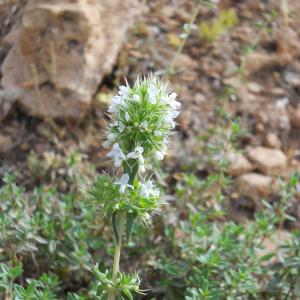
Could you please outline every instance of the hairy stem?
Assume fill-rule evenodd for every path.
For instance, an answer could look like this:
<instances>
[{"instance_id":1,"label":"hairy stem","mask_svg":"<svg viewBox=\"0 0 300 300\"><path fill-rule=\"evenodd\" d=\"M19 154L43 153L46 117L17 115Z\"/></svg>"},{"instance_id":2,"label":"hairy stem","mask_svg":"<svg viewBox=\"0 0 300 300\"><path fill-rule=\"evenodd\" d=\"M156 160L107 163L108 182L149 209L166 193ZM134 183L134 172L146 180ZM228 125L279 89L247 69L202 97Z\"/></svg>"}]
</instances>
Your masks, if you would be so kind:
<instances>
[{"instance_id":1,"label":"hairy stem","mask_svg":"<svg viewBox=\"0 0 300 300\"><path fill-rule=\"evenodd\" d=\"M123 211L119 215L117 229L119 240L116 244L115 249L113 267L113 271L112 280L115 285L119 271L120 258L122 245L122 235L125 227L126 215ZM109 292L108 300L114 300L116 296L115 291L113 290Z\"/></svg>"},{"instance_id":2,"label":"hairy stem","mask_svg":"<svg viewBox=\"0 0 300 300\"><path fill-rule=\"evenodd\" d=\"M171 75L172 74L174 73L174 67L177 60L178 56L182 51L185 45L191 31L192 25L194 24L197 17L200 11L200 10L202 3L201 1L200 1L195 10L193 14L189 23L189 26L185 36L182 40L182 41L177 50L167 70L167 74Z\"/></svg>"},{"instance_id":3,"label":"hairy stem","mask_svg":"<svg viewBox=\"0 0 300 300\"><path fill-rule=\"evenodd\" d=\"M119 271L120 259L122 244L122 235L124 231L126 222L126 216L127 216L126 212L122 211L118 214L117 230L118 240L119 241L116 241L115 251L114 255L113 270L112 280L114 284L116 284L117 278ZM131 165L129 165L125 166L125 171L129 176L129 184L133 186L134 180L134 179L138 171L138 165L137 161L133 160ZM115 300L116 296L116 292L115 290L111 290L108 295L108 300Z\"/></svg>"}]
</instances>

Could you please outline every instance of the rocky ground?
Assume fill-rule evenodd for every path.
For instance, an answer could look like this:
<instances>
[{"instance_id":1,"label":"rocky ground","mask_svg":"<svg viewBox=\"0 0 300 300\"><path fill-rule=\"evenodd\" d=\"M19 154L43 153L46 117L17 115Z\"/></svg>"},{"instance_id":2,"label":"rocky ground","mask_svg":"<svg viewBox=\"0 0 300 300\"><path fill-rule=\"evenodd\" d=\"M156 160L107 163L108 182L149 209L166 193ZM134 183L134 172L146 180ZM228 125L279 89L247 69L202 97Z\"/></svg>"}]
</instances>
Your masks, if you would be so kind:
<instances>
[{"instance_id":1,"label":"rocky ground","mask_svg":"<svg viewBox=\"0 0 300 300\"><path fill-rule=\"evenodd\" d=\"M296 0L289 0L287 7L282 7L281 2L276 0L262 1L233 1L225 0L219 2L219 10L203 6L183 52L178 55L175 66L175 73L168 76L172 87L178 93L183 105L179 123L180 138L175 141L166 168L173 173L185 164L189 164L193 161L201 161L202 157L197 151L197 137L216 122L218 107L227 111L232 118L239 117L247 132L240 144L239 152L227 153L230 161L229 172L234 178L234 187L231 192L233 217L239 219L240 211L258 209L262 198L275 197L279 188L278 177L287 178L293 171L300 171L300 3ZM53 180L46 176L32 176L34 159L41 160L52 168L52 175L64 165L64 158L71 153L78 152L87 160L96 165L97 170L105 168L105 152L101 147L101 133L105 127L106 121L105 111L108 99L115 92L117 84L124 82L124 76L132 83L139 74L147 74L151 72L163 72L167 68L179 45L183 24L188 23L195 9L194 1L184 0L150 0L141 4L139 16L121 48L113 70L107 74L97 88L92 106L83 122L69 119L54 121L50 118L42 119L28 115L28 109L16 104L13 96L0 98L0 174L13 171L17 173L19 181L29 188L40 182ZM237 24L212 40L208 40L199 34L198 23L215 19L220 11L230 8L234 9L237 17ZM24 1L10 1L0 6L1 36L6 35L14 25L18 26ZM4 61L10 48L2 41L0 49L0 62ZM299 219L300 215L299 200L296 199L294 213Z\"/></svg>"}]
</instances>

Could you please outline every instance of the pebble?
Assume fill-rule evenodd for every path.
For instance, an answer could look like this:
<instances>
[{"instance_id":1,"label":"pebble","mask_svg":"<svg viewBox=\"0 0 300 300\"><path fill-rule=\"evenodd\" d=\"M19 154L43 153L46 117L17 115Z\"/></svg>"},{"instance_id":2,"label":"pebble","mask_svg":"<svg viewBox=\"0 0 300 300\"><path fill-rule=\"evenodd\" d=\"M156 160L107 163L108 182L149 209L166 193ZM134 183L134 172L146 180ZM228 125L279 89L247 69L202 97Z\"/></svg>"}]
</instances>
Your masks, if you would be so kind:
<instances>
[{"instance_id":1,"label":"pebble","mask_svg":"<svg viewBox=\"0 0 300 300\"><path fill-rule=\"evenodd\" d=\"M250 161L252 161L259 170L262 173L266 175L273 176L281 174L286 168L287 166L287 158L283 152L281 150L277 149L273 149L265 147L256 147L254 148L249 148L247 152L247 155Z\"/></svg>"},{"instance_id":2,"label":"pebble","mask_svg":"<svg viewBox=\"0 0 300 300\"><path fill-rule=\"evenodd\" d=\"M300 127L300 104L296 107L298 108L294 108L290 110L290 116L289 114L290 120L290 124L291 122L292 127L299 129Z\"/></svg>"},{"instance_id":3,"label":"pebble","mask_svg":"<svg viewBox=\"0 0 300 300\"><path fill-rule=\"evenodd\" d=\"M10 136L0 134L0 153L4 153L8 151L9 151L12 146L12 138L11 140Z\"/></svg>"},{"instance_id":4,"label":"pebble","mask_svg":"<svg viewBox=\"0 0 300 300\"><path fill-rule=\"evenodd\" d=\"M238 179L238 190L240 194L240 195L247 196L252 199L256 201L261 199L270 195L272 191L272 186L273 180L271 177L263 175L256 173L249 173L241 175Z\"/></svg>"},{"instance_id":5,"label":"pebble","mask_svg":"<svg viewBox=\"0 0 300 300\"><path fill-rule=\"evenodd\" d=\"M280 139L278 137L275 133L268 133L265 137L265 138L264 142L265 146L276 149L280 149L282 144L281 143Z\"/></svg>"},{"instance_id":6,"label":"pebble","mask_svg":"<svg viewBox=\"0 0 300 300\"><path fill-rule=\"evenodd\" d=\"M242 174L247 173L253 170L254 167L253 166L249 161L249 160L239 153L231 153L228 158L230 163L229 166L228 171L229 175L234 176L238 176Z\"/></svg>"}]
</instances>

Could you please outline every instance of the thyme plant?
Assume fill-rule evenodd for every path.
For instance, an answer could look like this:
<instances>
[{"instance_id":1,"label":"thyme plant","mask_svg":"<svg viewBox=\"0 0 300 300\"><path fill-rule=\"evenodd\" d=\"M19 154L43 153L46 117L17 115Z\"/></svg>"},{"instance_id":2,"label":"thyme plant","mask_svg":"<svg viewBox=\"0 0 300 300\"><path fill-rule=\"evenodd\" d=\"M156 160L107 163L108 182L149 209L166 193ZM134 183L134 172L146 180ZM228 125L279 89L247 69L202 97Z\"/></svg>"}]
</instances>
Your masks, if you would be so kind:
<instances>
[{"instance_id":1,"label":"thyme plant","mask_svg":"<svg viewBox=\"0 0 300 300\"><path fill-rule=\"evenodd\" d=\"M174 120L179 114L178 110L181 105L176 99L176 93L170 92L167 86L156 75L148 78L138 79L132 88L128 86L120 86L118 94L112 100L108 111L111 121L107 128L104 146L110 149L107 156L113 160L115 168L117 168L116 176L111 176L105 173L101 174L95 179L90 192L92 205L97 209L100 216L111 219L115 240L115 251L112 271L100 272L96 266L94 271L99 283L99 292L102 297L106 297L110 300L119 299L132 299L132 292L142 293L139 287L140 280L137 274L129 275L120 272L119 266L121 253L123 232L127 234L125 239L129 240L135 222L139 222L145 225L149 224L151 220L151 215L157 211L161 203L159 196L159 190L146 170L152 170L155 164L152 162L163 160L172 131L176 124Z\"/></svg>"}]
</instances>

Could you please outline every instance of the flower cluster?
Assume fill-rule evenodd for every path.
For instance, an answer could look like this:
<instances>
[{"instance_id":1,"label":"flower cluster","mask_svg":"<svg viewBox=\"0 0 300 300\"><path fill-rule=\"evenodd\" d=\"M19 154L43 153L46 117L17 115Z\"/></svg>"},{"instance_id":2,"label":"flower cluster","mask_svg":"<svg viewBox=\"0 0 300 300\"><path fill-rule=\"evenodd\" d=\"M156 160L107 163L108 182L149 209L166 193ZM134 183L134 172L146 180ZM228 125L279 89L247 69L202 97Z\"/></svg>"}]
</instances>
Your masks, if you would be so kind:
<instances>
[{"instance_id":1,"label":"flower cluster","mask_svg":"<svg viewBox=\"0 0 300 300\"><path fill-rule=\"evenodd\" d=\"M171 131L176 125L174 120L179 114L178 108L182 105L176 99L176 93L169 93L167 87L159 81L157 77L153 76L143 80L139 79L131 89L129 86L120 86L118 94L112 100L108 111L112 121L107 130L107 139L103 145L108 148L113 147L107 156L113 159L115 167L119 168L122 164L125 168L129 160L133 160L139 165L138 169L140 173L145 172L147 165L147 161L150 159L162 160L166 153L169 136Z\"/></svg>"},{"instance_id":2,"label":"flower cluster","mask_svg":"<svg viewBox=\"0 0 300 300\"><path fill-rule=\"evenodd\" d=\"M106 155L113 160L115 167L119 168L123 167L123 175L116 179L106 174L99 175L94 182L94 185L90 191L90 195L93 203L98 209L101 216L106 216L111 217L114 213L124 210L133 215L143 223L148 223L150 219L150 213L158 209L159 190L151 180L141 178L146 169L151 167L153 160L162 160L166 154L168 141L172 130L176 124L174 120L179 114L178 110L181 104L176 99L176 93L168 91L167 86L160 81L157 77L152 76L149 78L143 79L138 79L133 87L125 86L120 86L118 93L112 100L108 110L110 114L111 121L106 133L106 140L103 145L111 150ZM138 179L135 175L139 175Z\"/></svg>"}]
</instances>

